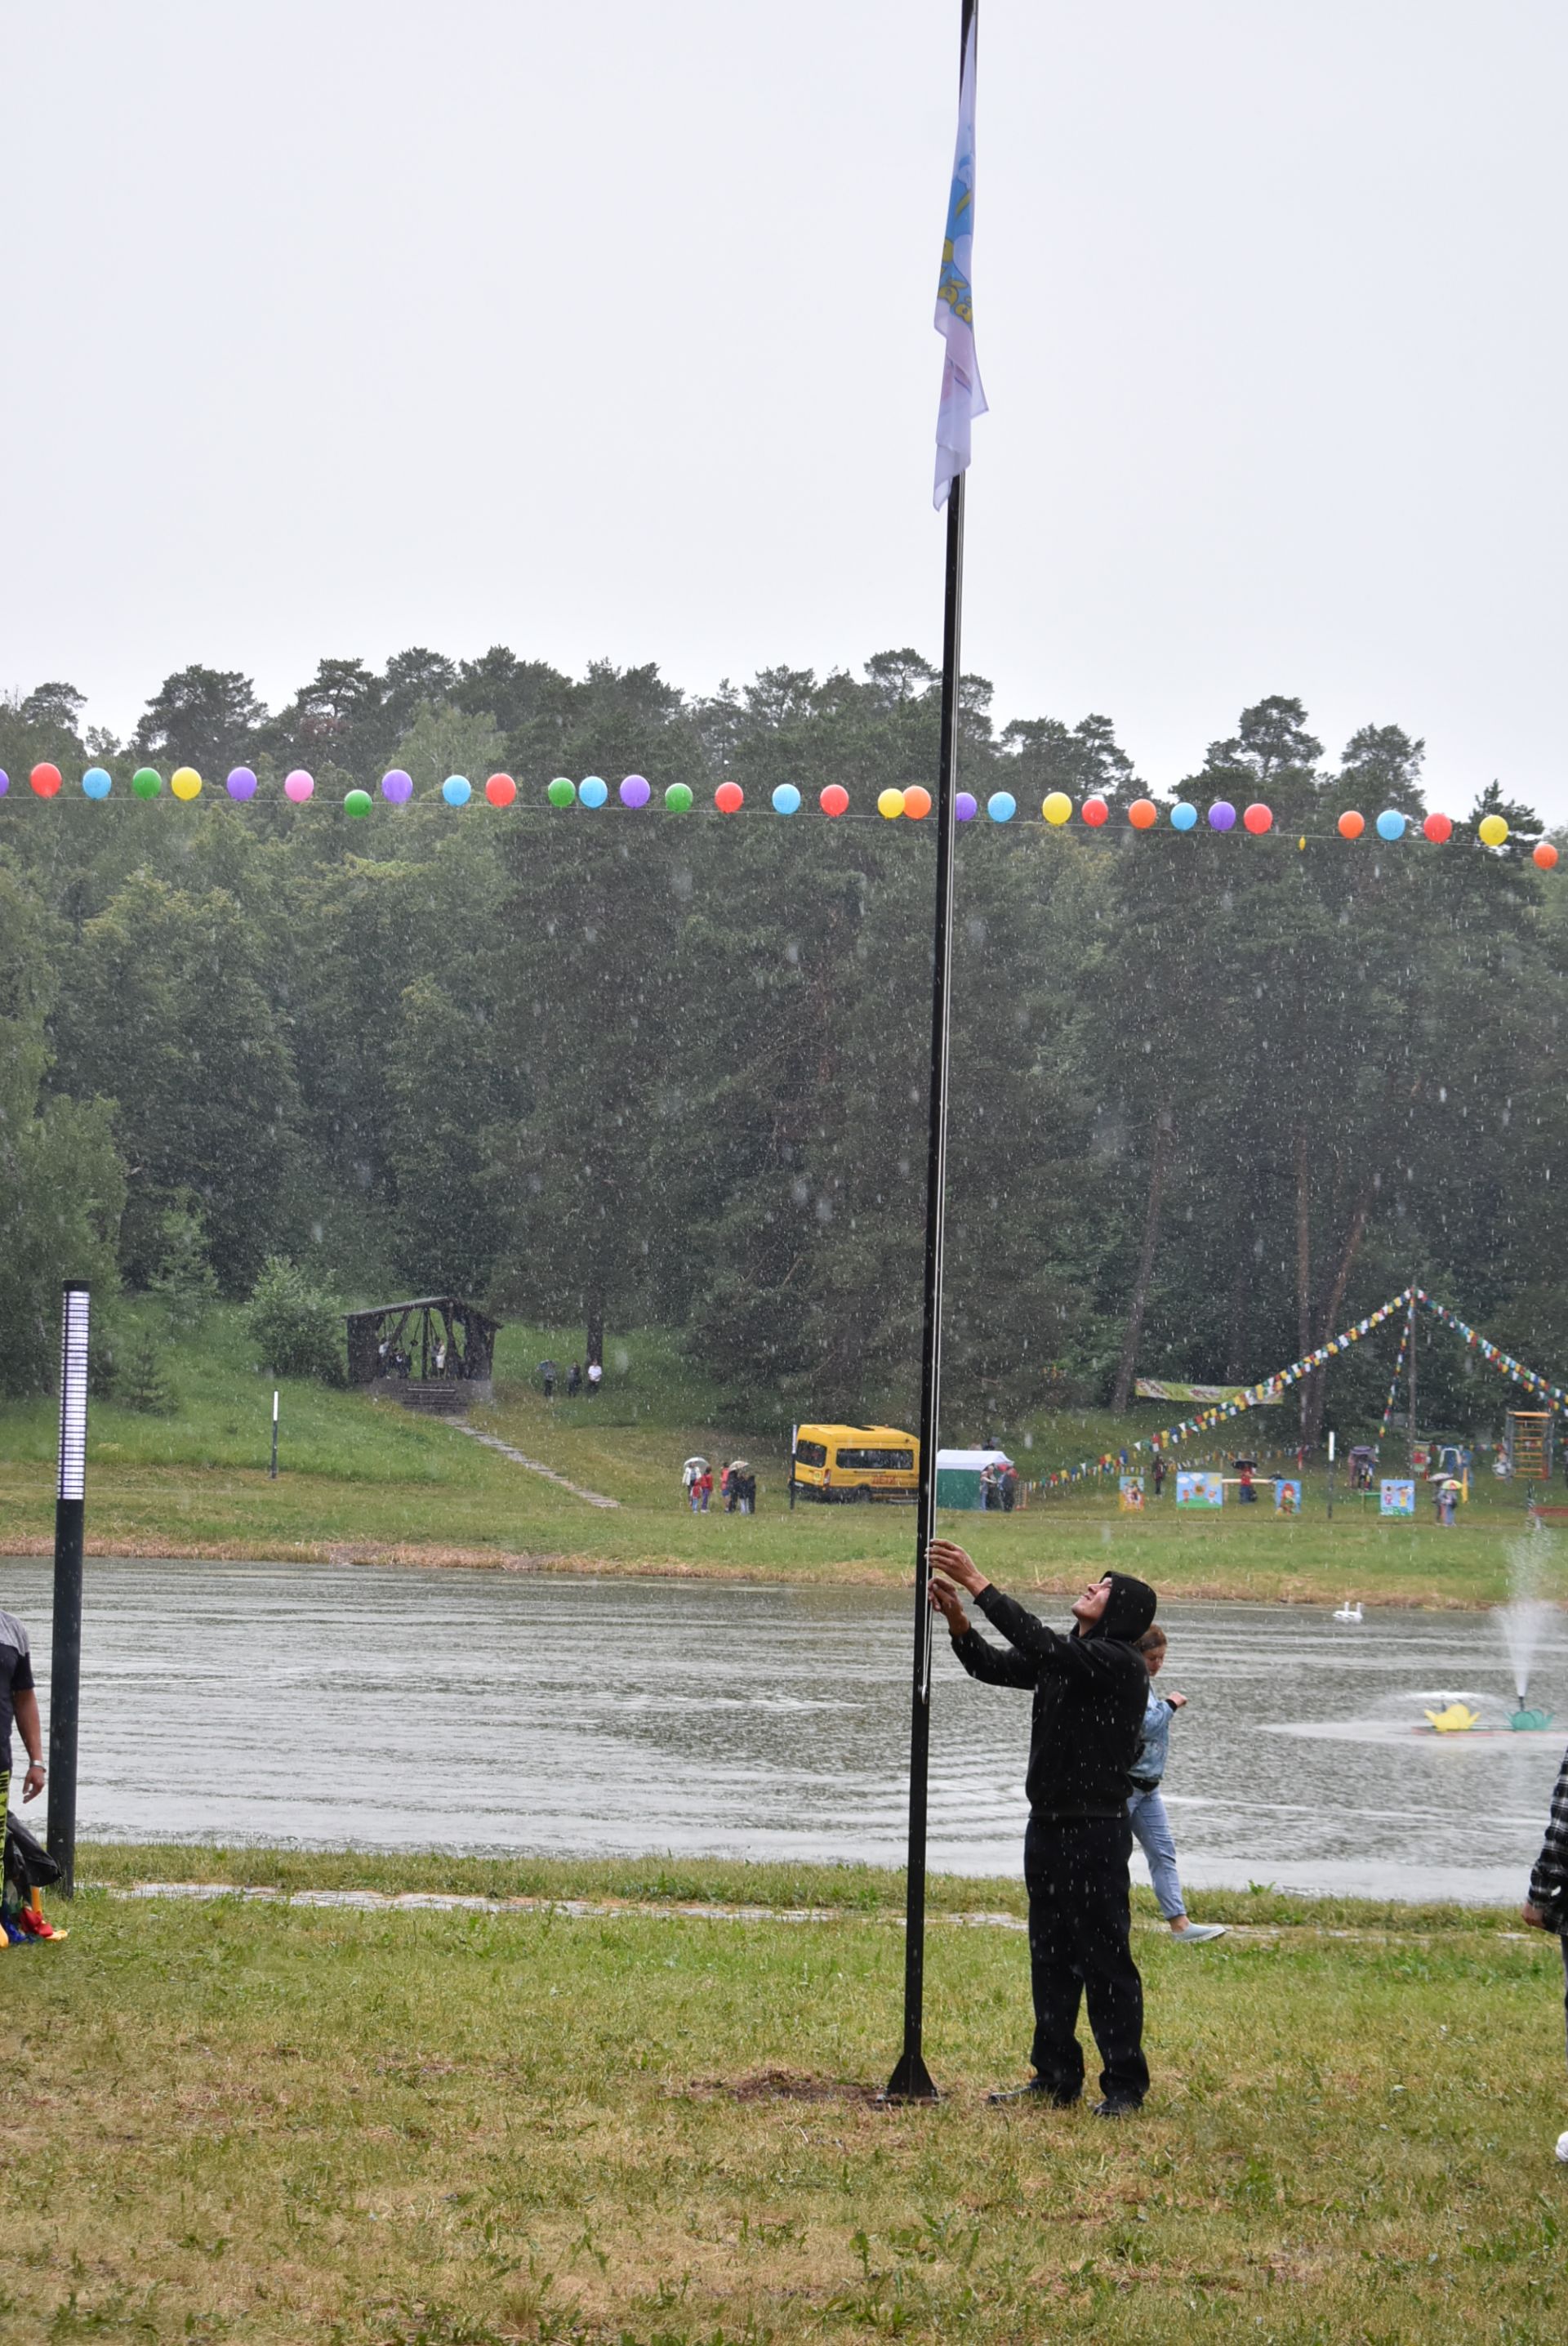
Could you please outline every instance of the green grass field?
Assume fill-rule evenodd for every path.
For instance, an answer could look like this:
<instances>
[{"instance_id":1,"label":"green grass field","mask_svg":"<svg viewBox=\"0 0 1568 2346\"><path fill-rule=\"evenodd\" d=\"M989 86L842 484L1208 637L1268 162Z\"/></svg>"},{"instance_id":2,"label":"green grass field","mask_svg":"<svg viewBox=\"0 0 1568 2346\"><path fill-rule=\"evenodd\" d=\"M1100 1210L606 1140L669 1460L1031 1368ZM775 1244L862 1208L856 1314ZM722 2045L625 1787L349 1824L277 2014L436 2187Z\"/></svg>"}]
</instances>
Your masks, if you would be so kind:
<instances>
[{"instance_id":1,"label":"green grass field","mask_svg":"<svg viewBox=\"0 0 1568 2346\"><path fill-rule=\"evenodd\" d=\"M751 1578L902 1580L910 1569L912 1519L907 1508L786 1508L787 1441L723 1427L718 1404L660 1336L642 1333L612 1346L601 1398L545 1403L530 1373L540 1356L571 1359L576 1332L511 1327L503 1332L495 1404L473 1420L581 1486L618 1500L616 1511L600 1510L437 1423L307 1382L283 1385L280 1478L266 1476L271 1380L257 1369L238 1313L220 1311L192 1346L169 1357L179 1405L167 1419L95 1403L89 1445L89 1537L98 1553L323 1558L334 1554L484 1564L524 1558L552 1568L714 1574ZM1114 1493L1084 1484L1009 1517L954 1517L986 1569L1013 1585L1062 1588L1117 1560L1173 1593L1319 1601L1354 1593L1374 1601L1444 1605L1495 1602L1510 1591L1510 1549L1522 1535L1523 1492L1483 1477L1456 1531L1440 1534L1425 1510L1414 1525L1385 1523L1341 1491L1330 1526L1320 1477L1311 1480L1301 1520L1277 1521L1268 1504L1178 1517L1169 1494L1141 1519L1118 1514ZM0 1552L46 1549L52 1532L55 1409L44 1402L0 1405ZM1028 1474L1090 1455L1163 1423L1167 1411L1149 1405L1125 1421L1077 1413L998 1430ZM718 1460L744 1454L760 1476L757 1516L691 1518L678 1488L680 1461L694 1449Z\"/></svg>"},{"instance_id":2,"label":"green grass field","mask_svg":"<svg viewBox=\"0 0 1568 2346\"><path fill-rule=\"evenodd\" d=\"M1156 2088L1142 2117L1112 2129L1083 2114L988 2109L985 2088L1023 2074L1028 1990L1022 1935L942 1918L1018 1906L1011 1887L945 1882L928 1944L927 2051L945 2098L938 2108L887 2112L872 2106L898 2045L902 1973L898 1879L868 1872L697 1865L544 1866L87 1850L84 1879L223 1878L638 1899L657 1908L691 1897L830 1908L826 1922L698 1920L662 1912L443 1913L77 1899L67 1944L7 1956L8 2091L0 2105L0 2334L30 2340L334 2341L336 2346L486 2346L556 2340L601 2346L714 2346L907 2337L1163 2342L1182 2335L1348 2346L1476 2339L1543 2346L1564 2334L1568 2174L1551 2155L1568 2112L1557 1949L1494 1915L1231 1899L1245 1926L1201 1952L1139 1929Z\"/></svg>"}]
</instances>

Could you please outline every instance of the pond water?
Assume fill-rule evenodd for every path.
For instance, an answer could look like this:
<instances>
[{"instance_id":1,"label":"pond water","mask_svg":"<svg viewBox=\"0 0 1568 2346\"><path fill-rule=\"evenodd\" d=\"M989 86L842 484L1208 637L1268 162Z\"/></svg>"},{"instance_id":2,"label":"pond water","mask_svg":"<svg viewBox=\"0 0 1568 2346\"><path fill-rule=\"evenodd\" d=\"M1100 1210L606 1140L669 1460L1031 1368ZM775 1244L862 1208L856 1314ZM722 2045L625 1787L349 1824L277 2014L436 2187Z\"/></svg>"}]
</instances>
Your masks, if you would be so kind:
<instances>
[{"instance_id":1,"label":"pond water","mask_svg":"<svg viewBox=\"0 0 1568 2346\"><path fill-rule=\"evenodd\" d=\"M901 1863L904 1851L910 1602L890 1592L423 1570L88 1559L84 1639L84 1713L79 1820L82 1836L567 1854L659 1851ZM1495 1729L1514 1706L1504 1644L1488 1616L1369 1611L1361 1627L1339 1627L1326 1609L1174 1604L1161 1610L1172 1647L1163 1684L1191 1698L1174 1727L1167 1793L1188 1885L1268 1882L1306 1891L1518 1902L1540 1840L1568 1718L1568 1615L1543 1635L1531 1692L1561 1723L1550 1732L1439 1736L1423 1729L1422 1713L1461 1695ZM944 1870L1015 1874L1023 1831L1028 1698L972 1684L938 1637L933 1716L931 1861ZM50 1566L39 1560L0 1560L0 1602L29 1624L42 1692L47 1681ZM1037 1609L1065 1622L1064 1600L1041 1597Z\"/></svg>"}]
</instances>

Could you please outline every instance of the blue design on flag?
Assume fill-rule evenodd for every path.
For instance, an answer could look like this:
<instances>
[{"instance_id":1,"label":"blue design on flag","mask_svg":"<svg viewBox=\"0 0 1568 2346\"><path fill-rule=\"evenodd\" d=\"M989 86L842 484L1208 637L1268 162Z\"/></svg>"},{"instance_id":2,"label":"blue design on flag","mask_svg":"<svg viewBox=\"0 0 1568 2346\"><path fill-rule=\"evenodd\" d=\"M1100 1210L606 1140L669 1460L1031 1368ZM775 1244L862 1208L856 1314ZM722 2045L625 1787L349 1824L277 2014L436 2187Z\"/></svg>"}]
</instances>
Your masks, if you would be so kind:
<instances>
[{"instance_id":1,"label":"blue design on flag","mask_svg":"<svg viewBox=\"0 0 1568 2346\"><path fill-rule=\"evenodd\" d=\"M946 345L938 423L933 505L940 508L947 499L952 481L971 462L971 426L973 417L988 412L974 350L972 291L970 274L974 206L976 30L972 17L962 64L958 130L934 322Z\"/></svg>"}]
</instances>

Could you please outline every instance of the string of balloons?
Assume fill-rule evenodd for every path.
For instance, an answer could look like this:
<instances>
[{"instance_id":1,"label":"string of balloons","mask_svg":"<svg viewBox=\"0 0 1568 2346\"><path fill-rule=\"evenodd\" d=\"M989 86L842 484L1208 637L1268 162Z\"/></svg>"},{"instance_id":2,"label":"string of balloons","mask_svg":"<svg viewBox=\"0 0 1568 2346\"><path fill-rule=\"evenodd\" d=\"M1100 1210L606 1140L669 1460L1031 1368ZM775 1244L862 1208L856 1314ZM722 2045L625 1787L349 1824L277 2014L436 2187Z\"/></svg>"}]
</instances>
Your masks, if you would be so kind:
<instances>
[{"instance_id":1,"label":"string of balloons","mask_svg":"<svg viewBox=\"0 0 1568 2346\"><path fill-rule=\"evenodd\" d=\"M1275 829L1275 811L1258 801L1240 809L1219 798L1203 814L1189 801L1178 800L1164 811L1164 822L1177 834L1191 834L1205 821L1210 832L1223 836L1237 830L1260 838ZM1112 821L1112 809L1105 797L1092 793L1077 810L1068 793L1055 790L1044 798L1039 813L1046 825L1058 830L1077 818L1092 831L1102 831ZM543 794L549 807L596 810L609 803L612 788L604 778L593 774L578 781L563 776L551 780ZM886 821L924 821L933 809L931 792L919 785L881 790L875 800L876 814ZM378 794L389 806L405 806L415 797L415 784L408 771L394 768L382 775ZM626 810L642 810L653 802L653 786L644 775L629 774L616 786L615 798ZM1390 807L1371 819L1376 839L1390 845L1405 838L1413 819ZM482 785L484 801L500 811L511 807L520 796L516 780L507 773L494 773ZM33 767L28 779L33 792L43 801L58 797L65 787L60 768L46 760ZM196 768L184 764L171 771L168 787L175 799L188 803L203 794L204 780ZM1152 832L1162 821L1162 811L1153 800L1142 796L1126 806L1125 821L1135 833ZM236 766L222 784L229 799L242 803L255 798L261 784L252 768ZM295 768L282 780L283 797L298 807L313 800L317 785L310 771ZM83 771L79 788L90 801L107 801L115 787L108 769L96 764ZM792 782L775 785L768 801L778 816L793 817L806 805L805 794ZM990 822L1005 826L1019 815L1015 795L1001 789L988 795L983 810ZM850 793L834 782L817 793L817 808L830 821L850 814ZM159 770L145 765L131 774L129 789L137 800L155 801L166 787ZM1457 826L1449 815L1432 811L1420 822L1420 834L1431 844L1442 845L1453 839ZM441 783L438 797L447 807L463 808L474 796L474 787L466 776L451 775ZM1480 819L1475 837L1489 849L1503 846L1511 833L1506 819L1493 811ZM741 784L727 779L713 792L713 807L721 814L738 814L746 801ZM663 789L661 804L667 813L688 813L697 802L692 787L678 780ZM1338 837L1352 844L1367 834L1368 817L1348 810L1336 819ZM364 819L375 805L372 791L356 786L341 801L346 815ZM975 793L958 791L953 810L959 822L977 821L983 808ZM1543 871L1556 867L1560 851L1543 839L1532 846L1532 861ZM9 790L9 777L0 770L0 799Z\"/></svg>"}]
</instances>

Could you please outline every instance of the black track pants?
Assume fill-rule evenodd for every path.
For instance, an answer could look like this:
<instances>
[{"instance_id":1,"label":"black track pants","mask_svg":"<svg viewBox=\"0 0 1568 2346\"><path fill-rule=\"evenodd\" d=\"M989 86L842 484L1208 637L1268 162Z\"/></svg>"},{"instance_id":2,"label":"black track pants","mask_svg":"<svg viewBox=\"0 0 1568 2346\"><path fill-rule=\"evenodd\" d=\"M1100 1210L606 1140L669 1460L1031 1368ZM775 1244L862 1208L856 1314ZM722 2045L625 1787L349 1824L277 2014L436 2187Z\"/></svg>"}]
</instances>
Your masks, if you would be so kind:
<instances>
[{"instance_id":1,"label":"black track pants","mask_svg":"<svg viewBox=\"0 0 1568 2346\"><path fill-rule=\"evenodd\" d=\"M1129 1862L1133 1839L1125 1814L1117 1818L1056 1820L1032 1815L1026 1834L1024 1860L1035 2027L1033 2064L1047 2091L1065 2100L1082 2091L1084 2065L1075 2029L1081 1998L1086 2001L1089 2021L1102 2060L1100 2086L1105 2098L1140 2103L1149 2088L1148 2068L1142 2051L1143 1996L1141 1978L1130 1951Z\"/></svg>"}]
</instances>

